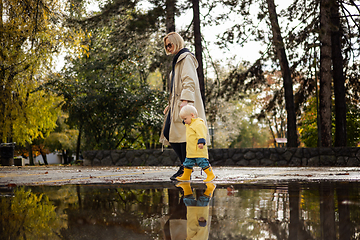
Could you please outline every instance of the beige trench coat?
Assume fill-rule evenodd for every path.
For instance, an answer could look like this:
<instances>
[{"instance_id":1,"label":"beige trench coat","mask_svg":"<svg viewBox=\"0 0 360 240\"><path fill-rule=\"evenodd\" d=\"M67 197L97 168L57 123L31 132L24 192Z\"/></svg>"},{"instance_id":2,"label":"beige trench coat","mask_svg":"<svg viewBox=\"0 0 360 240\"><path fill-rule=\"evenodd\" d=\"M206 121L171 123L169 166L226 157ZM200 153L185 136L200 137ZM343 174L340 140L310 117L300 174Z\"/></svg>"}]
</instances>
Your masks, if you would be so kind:
<instances>
[{"instance_id":1,"label":"beige trench coat","mask_svg":"<svg viewBox=\"0 0 360 240\"><path fill-rule=\"evenodd\" d=\"M190 102L189 104L194 105L198 112L198 117L202 118L207 126L205 111L201 95L199 82L197 72L198 63L194 55L189 52L186 52L180 55L175 66L175 70L174 87L173 91L169 97L169 109L171 109L171 115L169 137L169 142L167 140L164 136L163 132L166 120L168 113L166 113L164 119L163 128L161 132L160 141L165 145L170 145L168 142L176 143L186 142L186 129L179 115L180 107L182 100L186 100ZM208 132L206 141L208 146L210 144L210 138ZM171 72L170 79L171 79L172 74Z\"/></svg>"}]
</instances>

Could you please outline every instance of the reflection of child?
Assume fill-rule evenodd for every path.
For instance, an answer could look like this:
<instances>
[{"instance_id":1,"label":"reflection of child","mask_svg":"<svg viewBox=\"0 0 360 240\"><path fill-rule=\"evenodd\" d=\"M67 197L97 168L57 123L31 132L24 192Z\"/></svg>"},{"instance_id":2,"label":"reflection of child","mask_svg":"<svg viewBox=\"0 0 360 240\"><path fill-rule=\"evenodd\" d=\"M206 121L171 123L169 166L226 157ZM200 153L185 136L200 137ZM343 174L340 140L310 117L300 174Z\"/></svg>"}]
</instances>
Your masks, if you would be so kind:
<instances>
[{"instance_id":1,"label":"reflection of child","mask_svg":"<svg viewBox=\"0 0 360 240\"><path fill-rule=\"evenodd\" d=\"M193 239L194 240L207 240L209 235L210 226L209 221L209 203L216 186L212 183L207 183L206 185L207 187L203 195L196 200L194 196L189 182L177 184L177 187L183 188L184 192L184 196L183 200L187 208L187 240Z\"/></svg>"},{"instance_id":2,"label":"reflection of child","mask_svg":"<svg viewBox=\"0 0 360 240\"><path fill-rule=\"evenodd\" d=\"M209 163L208 158L208 150L206 145L207 129L204 120L198 117L197 111L195 107L191 105L185 105L180 112L180 116L183 120L186 127L186 158L183 164L184 166L184 172L182 176L176 178L177 180L182 181L189 181L195 163L204 170L208 177L203 182L209 182L213 180L215 176Z\"/></svg>"}]
</instances>

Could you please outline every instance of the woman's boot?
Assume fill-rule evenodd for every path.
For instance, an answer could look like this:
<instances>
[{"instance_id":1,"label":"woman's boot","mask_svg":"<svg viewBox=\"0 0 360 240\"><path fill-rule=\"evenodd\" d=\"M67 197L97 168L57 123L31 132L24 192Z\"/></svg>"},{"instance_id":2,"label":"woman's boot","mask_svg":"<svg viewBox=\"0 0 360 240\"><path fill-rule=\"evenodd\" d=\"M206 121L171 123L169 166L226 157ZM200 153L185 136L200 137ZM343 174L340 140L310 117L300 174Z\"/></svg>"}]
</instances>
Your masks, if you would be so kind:
<instances>
[{"instance_id":1,"label":"woman's boot","mask_svg":"<svg viewBox=\"0 0 360 240\"><path fill-rule=\"evenodd\" d=\"M184 172L184 167L182 164L179 169L174 175L169 178L174 181L177 179L175 178L181 176Z\"/></svg>"}]
</instances>

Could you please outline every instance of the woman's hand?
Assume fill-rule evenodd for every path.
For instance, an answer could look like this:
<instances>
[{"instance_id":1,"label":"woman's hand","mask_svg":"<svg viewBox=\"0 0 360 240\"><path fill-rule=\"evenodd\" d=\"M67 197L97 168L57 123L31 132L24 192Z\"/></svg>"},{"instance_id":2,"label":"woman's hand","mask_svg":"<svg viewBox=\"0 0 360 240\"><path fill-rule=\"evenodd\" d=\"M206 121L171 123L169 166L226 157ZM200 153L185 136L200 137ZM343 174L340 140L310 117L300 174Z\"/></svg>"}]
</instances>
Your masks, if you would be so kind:
<instances>
[{"instance_id":1,"label":"woman's hand","mask_svg":"<svg viewBox=\"0 0 360 240\"><path fill-rule=\"evenodd\" d=\"M187 100L182 100L182 102L180 106L180 109L189 103L188 102Z\"/></svg>"},{"instance_id":2,"label":"woman's hand","mask_svg":"<svg viewBox=\"0 0 360 240\"><path fill-rule=\"evenodd\" d=\"M165 110L163 111L164 115L165 115L168 110L169 106L166 106Z\"/></svg>"}]
</instances>

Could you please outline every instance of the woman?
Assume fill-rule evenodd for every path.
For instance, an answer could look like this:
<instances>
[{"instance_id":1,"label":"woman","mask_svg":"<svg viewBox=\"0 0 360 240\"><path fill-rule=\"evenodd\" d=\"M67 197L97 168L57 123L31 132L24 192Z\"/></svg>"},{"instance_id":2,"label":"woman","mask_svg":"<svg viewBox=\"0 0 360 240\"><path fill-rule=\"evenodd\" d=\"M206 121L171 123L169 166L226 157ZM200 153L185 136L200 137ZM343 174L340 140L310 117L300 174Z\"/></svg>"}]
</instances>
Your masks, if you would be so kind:
<instances>
[{"instance_id":1,"label":"woman","mask_svg":"<svg viewBox=\"0 0 360 240\"><path fill-rule=\"evenodd\" d=\"M170 144L180 159L181 164L178 171L169 179L176 180L176 177L181 176L184 171L183 162L185 161L186 153L186 137L185 133L186 129L179 115L180 109L184 106L188 104L194 105L198 112L200 118L204 119L206 124L206 119L204 107L201 95L197 71L198 63L195 57L188 49L184 48L184 40L177 32L171 32L163 38L166 55L174 55L170 77L169 92L170 90L169 102L164 111L165 117L163 130L160 137L160 140L165 146ZM206 141L209 146L210 143L209 136L208 134Z\"/></svg>"}]
</instances>

